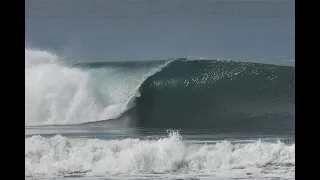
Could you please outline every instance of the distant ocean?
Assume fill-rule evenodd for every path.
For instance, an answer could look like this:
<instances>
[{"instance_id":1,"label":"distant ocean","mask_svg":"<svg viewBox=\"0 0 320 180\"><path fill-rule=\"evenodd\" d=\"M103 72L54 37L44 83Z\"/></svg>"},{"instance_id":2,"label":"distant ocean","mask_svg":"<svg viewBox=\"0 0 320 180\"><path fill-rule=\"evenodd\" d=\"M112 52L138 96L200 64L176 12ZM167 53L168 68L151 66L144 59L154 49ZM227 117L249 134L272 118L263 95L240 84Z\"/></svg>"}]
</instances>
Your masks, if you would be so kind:
<instances>
[{"instance_id":1,"label":"distant ocean","mask_svg":"<svg viewBox=\"0 0 320 180\"><path fill-rule=\"evenodd\" d=\"M294 55L294 1L276 0L233 1L205 0L168 1L164 0L74 1L26 0L25 94L25 179L208 179L295 179L295 76Z\"/></svg>"}]
</instances>

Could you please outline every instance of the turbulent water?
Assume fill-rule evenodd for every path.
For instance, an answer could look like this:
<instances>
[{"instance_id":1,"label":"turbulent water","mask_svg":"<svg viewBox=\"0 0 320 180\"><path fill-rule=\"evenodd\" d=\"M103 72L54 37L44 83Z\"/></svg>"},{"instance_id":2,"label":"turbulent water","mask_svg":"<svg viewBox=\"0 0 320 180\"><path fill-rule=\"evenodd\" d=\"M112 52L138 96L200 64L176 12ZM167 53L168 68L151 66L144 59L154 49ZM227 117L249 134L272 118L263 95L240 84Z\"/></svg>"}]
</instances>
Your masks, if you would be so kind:
<instances>
[{"instance_id":1,"label":"turbulent water","mask_svg":"<svg viewBox=\"0 0 320 180\"><path fill-rule=\"evenodd\" d=\"M102 177L126 179L170 179L207 178L211 179L232 178L259 179L278 178L293 179L295 166L295 145L294 140L295 118L295 67L255 63L181 58L164 60L108 62L65 64L62 58L46 51L25 49L25 72L25 114L26 134L25 165L26 177L51 178L77 176L95 178Z\"/></svg>"}]
</instances>

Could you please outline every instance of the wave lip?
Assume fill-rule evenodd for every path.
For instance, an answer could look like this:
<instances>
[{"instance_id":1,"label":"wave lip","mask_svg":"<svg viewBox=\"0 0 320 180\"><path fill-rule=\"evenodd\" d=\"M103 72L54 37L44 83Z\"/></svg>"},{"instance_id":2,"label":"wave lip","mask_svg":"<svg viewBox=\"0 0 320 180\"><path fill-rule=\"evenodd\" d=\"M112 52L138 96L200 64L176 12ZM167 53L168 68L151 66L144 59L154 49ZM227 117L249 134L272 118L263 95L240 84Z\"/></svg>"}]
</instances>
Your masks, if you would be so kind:
<instances>
[{"instance_id":1,"label":"wave lip","mask_svg":"<svg viewBox=\"0 0 320 180\"><path fill-rule=\"evenodd\" d=\"M77 174L81 176L96 176L133 175L162 174L209 174L230 173L238 171L256 173L255 176L263 176L262 172L272 169L286 176L294 177L295 155L295 144L290 145L280 142L270 143L258 141L246 144L232 143L224 141L214 144L189 144L183 141L181 136L176 132L170 132L169 136L156 140L125 139L120 140L76 139L71 139L58 135L50 138L46 138L39 136L35 136L25 139L26 143L25 156L25 168L26 176L67 176Z\"/></svg>"}]
</instances>

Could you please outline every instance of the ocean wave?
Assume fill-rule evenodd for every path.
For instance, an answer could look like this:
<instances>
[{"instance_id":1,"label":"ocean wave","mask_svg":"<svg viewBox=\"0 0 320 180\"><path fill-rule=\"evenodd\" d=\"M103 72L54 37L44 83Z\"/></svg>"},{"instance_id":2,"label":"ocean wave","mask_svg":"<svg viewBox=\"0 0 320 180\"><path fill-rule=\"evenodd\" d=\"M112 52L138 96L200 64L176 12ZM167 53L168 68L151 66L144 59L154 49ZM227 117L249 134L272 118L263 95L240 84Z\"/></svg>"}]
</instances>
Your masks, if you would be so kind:
<instances>
[{"instance_id":1,"label":"ocean wave","mask_svg":"<svg viewBox=\"0 0 320 180\"><path fill-rule=\"evenodd\" d=\"M59 56L43 51L37 51L26 49L26 116L25 124L29 126L75 124L79 124L116 119L120 120L125 118L131 121L126 125L161 128L212 128L233 131L284 132L294 133L295 67L281 66L244 62L239 62L184 58L168 60L148 61L102 62L81 63L70 66L63 65Z\"/></svg>"}]
</instances>

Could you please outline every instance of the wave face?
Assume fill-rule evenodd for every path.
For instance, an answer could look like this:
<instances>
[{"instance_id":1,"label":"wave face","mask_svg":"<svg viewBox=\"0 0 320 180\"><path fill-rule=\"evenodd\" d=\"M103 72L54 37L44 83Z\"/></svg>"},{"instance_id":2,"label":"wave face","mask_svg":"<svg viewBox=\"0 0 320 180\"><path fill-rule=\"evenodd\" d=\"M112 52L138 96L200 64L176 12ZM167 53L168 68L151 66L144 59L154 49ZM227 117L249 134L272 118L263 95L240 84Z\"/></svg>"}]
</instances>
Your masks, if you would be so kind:
<instances>
[{"instance_id":1,"label":"wave face","mask_svg":"<svg viewBox=\"0 0 320 180\"><path fill-rule=\"evenodd\" d=\"M222 130L242 131L277 132L294 132L294 104L295 76L294 67L290 67L241 62L231 62L211 60L201 60L177 59L168 61L128 62L85 63L77 64L71 67L62 65L58 57L46 52L26 50L26 125L80 124L104 120L129 118L132 125L136 126L160 128L210 128Z\"/></svg>"},{"instance_id":2,"label":"wave face","mask_svg":"<svg viewBox=\"0 0 320 180\"><path fill-rule=\"evenodd\" d=\"M295 144L285 144L279 141L275 142L265 142L257 141L249 143L231 143L228 141L224 141L213 144L192 144L185 142L177 132L171 131L168 136L154 140L127 139L119 140L77 139L71 139L58 135L50 138L46 138L39 136L33 136L25 139L26 143L25 156L25 174L32 177L43 176L91 176L117 176L124 174L130 176L157 175L163 178L163 175L185 173L191 176L199 177L199 175L230 176L244 177L244 179L260 179L272 177L294 178L295 168Z\"/></svg>"},{"instance_id":3,"label":"wave face","mask_svg":"<svg viewBox=\"0 0 320 180\"><path fill-rule=\"evenodd\" d=\"M140 125L149 127L198 128L209 128L224 129L234 131L257 131L261 132L274 131L286 131L290 132L294 130L294 119L295 115L294 104L295 76L293 67L289 67L261 64L234 62L225 62L209 60L201 60L187 61L182 59L171 63L160 72L148 78L140 89L141 96L136 101L137 105L135 107Z\"/></svg>"}]
</instances>

